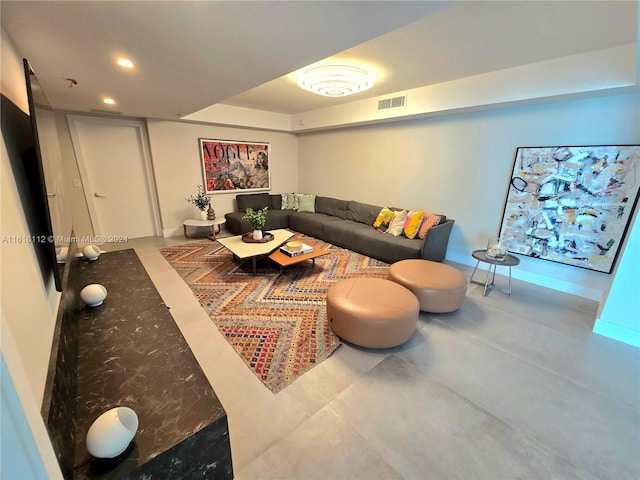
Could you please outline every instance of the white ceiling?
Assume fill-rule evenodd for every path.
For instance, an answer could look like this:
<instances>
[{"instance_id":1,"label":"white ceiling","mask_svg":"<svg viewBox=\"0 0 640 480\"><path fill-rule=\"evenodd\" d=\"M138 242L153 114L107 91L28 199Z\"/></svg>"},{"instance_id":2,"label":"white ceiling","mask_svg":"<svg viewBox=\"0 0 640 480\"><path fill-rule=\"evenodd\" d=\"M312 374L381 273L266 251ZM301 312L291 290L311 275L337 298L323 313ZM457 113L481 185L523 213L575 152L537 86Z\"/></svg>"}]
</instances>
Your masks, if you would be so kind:
<instances>
[{"instance_id":1,"label":"white ceiling","mask_svg":"<svg viewBox=\"0 0 640 480\"><path fill-rule=\"evenodd\" d=\"M423 1L293 1L231 1L130 1L124 2L62 1L1 1L1 24L20 54L29 59L54 109L78 111L114 110L129 116L174 119L217 103L288 114L292 114L544 60L632 43L636 41L638 1L469 1L447 2ZM364 63L378 71L378 80L373 89L341 100L321 97L297 88L293 72L312 63L337 60ZM135 71L124 71L112 62L117 55L126 55L136 63ZM118 102L113 108L100 103L103 96L113 97ZM75 78L79 84L71 89L65 78Z\"/></svg>"}]
</instances>

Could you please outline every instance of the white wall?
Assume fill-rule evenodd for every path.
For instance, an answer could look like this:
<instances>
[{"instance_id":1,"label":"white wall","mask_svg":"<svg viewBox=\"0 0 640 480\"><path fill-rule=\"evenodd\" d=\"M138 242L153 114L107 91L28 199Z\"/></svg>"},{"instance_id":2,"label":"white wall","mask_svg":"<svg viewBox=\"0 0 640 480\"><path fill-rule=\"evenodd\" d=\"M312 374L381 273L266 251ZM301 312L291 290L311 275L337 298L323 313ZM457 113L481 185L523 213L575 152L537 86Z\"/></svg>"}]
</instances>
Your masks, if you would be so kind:
<instances>
[{"instance_id":1,"label":"white wall","mask_svg":"<svg viewBox=\"0 0 640 480\"><path fill-rule=\"evenodd\" d=\"M1 206L1 234L4 240L0 244L1 271L0 278L0 300L4 314L3 320L11 331L16 342L22 365L28 377L26 381L34 398L41 402L44 392L57 310L60 294L56 291L52 275L46 286L43 281L33 244L22 240L31 235L15 183L5 144L3 138L0 151L2 159L0 176ZM7 359L8 367L12 368L11 360Z\"/></svg>"},{"instance_id":2,"label":"white wall","mask_svg":"<svg viewBox=\"0 0 640 480\"><path fill-rule=\"evenodd\" d=\"M604 299L600 306L593 332L636 346L640 349L640 226L639 215L636 210L635 220L631 227L619 262L615 270L615 275L611 288L607 291Z\"/></svg>"},{"instance_id":3,"label":"white wall","mask_svg":"<svg viewBox=\"0 0 640 480\"><path fill-rule=\"evenodd\" d=\"M34 398L41 400L44 391L58 303L60 295L55 289L53 278L45 285L43 281L33 244L9 240L30 237L30 232L14 178L5 143L2 137L1 152L2 161L0 178L1 210L0 224L2 236L7 238L0 243L1 275L1 284L0 295L5 322L12 332L28 378L28 382ZM26 89L22 61L3 31L2 46L2 93L27 112ZM12 366L7 358L7 364L11 370Z\"/></svg>"},{"instance_id":4,"label":"white wall","mask_svg":"<svg viewBox=\"0 0 640 480\"><path fill-rule=\"evenodd\" d=\"M299 135L299 191L377 204L409 208L423 208L444 214L456 220L447 252L447 259L466 264L474 264L470 255L471 250L484 247L488 238L498 232L516 147L523 146L616 144L640 143L640 95L632 94L460 114L418 120ZM513 270L514 277L597 300L610 283L611 275L523 257L521 265Z\"/></svg>"},{"instance_id":5,"label":"white wall","mask_svg":"<svg viewBox=\"0 0 640 480\"><path fill-rule=\"evenodd\" d=\"M184 199L197 192L197 185L203 185L203 178L198 139L202 138L254 142L267 142L271 144L271 156L269 163L271 174L271 193L279 193L296 190L298 179L298 140L294 134L226 127L205 124L154 120L147 121L152 160L158 195L164 237L182 235L183 230L182 223L185 219L195 218L197 210ZM235 210L235 198L237 191L212 195L212 205L218 217Z\"/></svg>"},{"instance_id":6,"label":"white wall","mask_svg":"<svg viewBox=\"0 0 640 480\"><path fill-rule=\"evenodd\" d=\"M631 91L636 85L636 42L630 44L522 65L412 89L404 92L388 93L378 97L360 100L291 115L291 131L300 133L326 128L345 127L387 121L394 118L440 115L450 113L461 113L503 107L510 104L539 102L575 98L598 92L603 95L612 95ZM378 100L407 94L406 107L397 109L377 110ZM221 111L216 117L220 119L229 112Z\"/></svg>"},{"instance_id":7,"label":"white wall","mask_svg":"<svg viewBox=\"0 0 640 480\"><path fill-rule=\"evenodd\" d=\"M37 454L38 450L30 430L14 386L11 380L9 372L5 365L4 356L0 355L1 359L1 365L0 376L1 380L0 401L0 418L2 418L2 427L0 431L0 458L6 459L0 463L0 478L12 479L29 478L38 479L36 478L46 479L46 474L42 460ZM17 437L22 441L16 442Z\"/></svg>"},{"instance_id":8,"label":"white wall","mask_svg":"<svg viewBox=\"0 0 640 480\"><path fill-rule=\"evenodd\" d=\"M44 391L58 303L60 295L55 289L53 277L47 285L43 283L33 244L4 242L0 243L0 294L1 352L11 377L2 379L3 396L15 388L24 416L3 418L1 424L3 430L11 425L22 436L12 441L18 442L25 456L39 455L42 459L49 478L61 478L61 474L40 413L40 407ZM1 200L0 205L0 232L2 236L22 237L30 235L26 219L13 177L4 138L2 138L0 149L1 164L0 181ZM2 63L1 92L17 105L27 111L26 87L21 58L2 29L1 57ZM39 452L33 452L33 439L23 435L27 428L31 431Z\"/></svg>"}]
</instances>

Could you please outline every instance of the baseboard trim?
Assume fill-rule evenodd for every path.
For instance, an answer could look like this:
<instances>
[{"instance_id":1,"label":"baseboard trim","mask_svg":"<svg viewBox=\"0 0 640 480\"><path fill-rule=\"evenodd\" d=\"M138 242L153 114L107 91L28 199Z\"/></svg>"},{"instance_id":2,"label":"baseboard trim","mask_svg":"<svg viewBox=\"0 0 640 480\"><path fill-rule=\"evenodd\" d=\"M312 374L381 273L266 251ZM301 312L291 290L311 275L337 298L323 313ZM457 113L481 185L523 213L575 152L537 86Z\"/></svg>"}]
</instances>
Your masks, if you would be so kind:
<instances>
[{"instance_id":1,"label":"baseboard trim","mask_svg":"<svg viewBox=\"0 0 640 480\"><path fill-rule=\"evenodd\" d=\"M631 345L637 348L640 348L640 331L627 328L598 319L595 323L592 332L615 340L624 343Z\"/></svg>"},{"instance_id":2,"label":"baseboard trim","mask_svg":"<svg viewBox=\"0 0 640 480\"><path fill-rule=\"evenodd\" d=\"M164 229L162 230L162 234L163 238L168 238L182 235L184 234L184 230L181 226L177 228L169 229Z\"/></svg>"}]
</instances>

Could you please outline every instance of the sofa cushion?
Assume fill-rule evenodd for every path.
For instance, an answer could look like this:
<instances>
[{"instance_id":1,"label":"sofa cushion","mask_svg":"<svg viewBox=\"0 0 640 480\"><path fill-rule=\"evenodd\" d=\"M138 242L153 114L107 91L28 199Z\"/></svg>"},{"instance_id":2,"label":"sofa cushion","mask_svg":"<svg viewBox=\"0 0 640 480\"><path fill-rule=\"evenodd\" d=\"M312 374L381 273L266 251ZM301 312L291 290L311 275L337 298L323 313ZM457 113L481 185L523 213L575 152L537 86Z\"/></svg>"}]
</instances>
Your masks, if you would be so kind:
<instances>
[{"instance_id":1,"label":"sofa cushion","mask_svg":"<svg viewBox=\"0 0 640 480\"><path fill-rule=\"evenodd\" d=\"M398 236L402 234L407 217L408 212L405 210L400 210L402 211L395 212L392 220L386 233L390 234L394 236Z\"/></svg>"},{"instance_id":2,"label":"sofa cushion","mask_svg":"<svg viewBox=\"0 0 640 480\"><path fill-rule=\"evenodd\" d=\"M285 229L289 227L289 212L280 210L270 210L267 214L266 223L264 229L265 231L277 229Z\"/></svg>"},{"instance_id":3,"label":"sofa cushion","mask_svg":"<svg viewBox=\"0 0 640 480\"><path fill-rule=\"evenodd\" d=\"M281 194L281 209L284 210L288 209L288 197L286 193L285 194Z\"/></svg>"},{"instance_id":4,"label":"sofa cushion","mask_svg":"<svg viewBox=\"0 0 640 480\"><path fill-rule=\"evenodd\" d=\"M361 251L361 249L367 241L362 235L362 232L369 230L379 236L382 235L371 226L367 226L358 222L346 220L339 220L341 221L328 223L324 225L324 240L329 243L356 251Z\"/></svg>"},{"instance_id":5,"label":"sofa cushion","mask_svg":"<svg viewBox=\"0 0 640 480\"><path fill-rule=\"evenodd\" d=\"M297 210L298 206L297 201L297 194L293 193L282 193L281 196L281 210Z\"/></svg>"},{"instance_id":6,"label":"sofa cushion","mask_svg":"<svg viewBox=\"0 0 640 480\"><path fill-rule=\"evenodd\" d=\"M425 238L429 229L442 223L446 220L446 217L442 215L437 215L425 212L424 216L418 231L417 236L418 238L423 239Z\"/></svg>"},{"instance_id":7,"label":"sofa cushion","mask_svg":"<svg viewBox=\"0 0 640 480\"><path fill-rule=\"evenodd\" d=\"M371 226L376 219L382 207L363 203L356 201L350 201L348 207L345 219L351 220Z\"/></svg>"},{"instance_id":8,"label":"sofa cushion","mask_svg":"<svg viewBox=\"0 0 640 480\"><path fill-rule=\"evenodd\" d=\"M403 230L403 235L410 239L414 239L417 234L423 218L425 211L409 211Z\"/></svg>"},{"instance_id":9,"label":"sofa cushion","mask_svg":"<svg viewBox=\"0 0 640 480\"><path fill-rule=\"evenodd\" d=\"M271 205L270 209L273 210L280 210L281 208L281 195L277 194L278 195L272 194L270 196Z\"/></svg>"},{"instance_id":10,"label":"sofa cushion","mask_svg":"<svg viewBox=\"0 0 640 480\"><path fill-rule=\"evenodd\" d=\"M243 219L245 212L232 212L224 214L226 221L225 226L228 231L235 235L243 234L253 230L251 226L247 221ZM289 217L289 212L280 210L268 210L265 227L264 228L265 231L284 228L288 228L289 224L288 215Z\"/></svg>"},{"instance_id":11,"label":"sofa cushion","mask_svg":"<svg viewBox=\"0 0 640 480\"><path fill-rule=\"evenodd\" d=\"M393 218L394 214L392 210L387 207L383 207L379 213L372 226L382 232L386 232Z\"/></svg>"},{"instance_id":12,"label":"sofa cushion","mask_svg":"<svg viewBox=\"0 0 640 480\"><path fill-rule=\"evenodd\" d=\"M324 240L335 245L352 250L376 259L389 263L408 258L419 258L420 256L422 242L411 240L401 236L397 237L381 233L370 225L365 225L358 222L348 221L329 222L324 225Z\"/></svg>"},{"instance_id":13,"label":"sofa cushion","mask_svg":"<svg viewBox=\"0 0 640 480\"><path fill-rule=\"evenodd\" d=\"M236 196L236 200L237 206L239 211L244 212L249 208L251 208L254 210L258 210L267 207L271 208L271 201L270 197L268 193L258 193L254 194L240 194Z\"/></svg>"},{"instance_id":14,"label":"sofa cushion","mask_svg":"<svg viewBox=\"0 0 640 480\"><path fill-rule=\"evenodd\" d=\"M301 212L306 212L315 213L315 204L316 196L313 194L296 194L297 199L298 211Z\"/></svg>"},{"instance_id":15,"label":"sofa cushion","mask_svg":"<svg viewBox=\"0 0 640 480\"><path fill-rule=\"evenodd\" d=\"M320 213L300 212L301 211L295 212L289 211L289 226L292 230L306 234L321 240L325 239L324 230L324 226L329 223L338 222L343 222L344 220L337 217Z\"/></svg>"},{"instance_id":16,"label":"sofa cushion","mask_svg":"<svg viewBox=\"0 0 640 480\"><path fill-rule=\"evenodd\" d=\"M345 219L347 210L348 209L349 201L331 198L329 197L316 196L316 203L315 208L317 213L321 213L333 216L341 219Z\"/></svg>"},{"instance_id":17,"label":"sofa cushion","mask_svg":"<svg viewBox=\"0 0 640 480\"><path fill-rule=\"evenodd\" d=\"M419 258L421 251L421 242L401 236L396 237L391 235L382 234L370 227L369 231L359 231L362 244L359 249L364 255L384 261L391 264L402 259L413 258Z\"/></svg>"}]
</instances>

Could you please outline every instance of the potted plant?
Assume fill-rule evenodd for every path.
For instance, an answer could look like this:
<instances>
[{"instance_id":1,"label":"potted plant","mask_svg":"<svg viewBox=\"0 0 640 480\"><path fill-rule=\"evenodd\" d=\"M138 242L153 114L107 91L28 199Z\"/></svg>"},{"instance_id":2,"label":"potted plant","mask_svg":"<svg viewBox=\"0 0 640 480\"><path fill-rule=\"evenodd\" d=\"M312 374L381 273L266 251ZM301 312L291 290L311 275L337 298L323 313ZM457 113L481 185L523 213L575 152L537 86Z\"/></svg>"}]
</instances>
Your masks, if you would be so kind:
<instances>
[{"instance_id":1,"label":"potted plant","mask_svg":"<svg viewBox=\"0 0 640 480\"><path fill-rule=\"evenodd\" d=\"M257 240L261 240L263 238L263 234L262 230L266 223L266 219L268 207L264 207L263 209L255 210L251 208L247 208L243 219L249 222L253 229L253 238Z\"/></svg>"},{"instance_id":2,"label":"potted plant","mask_svg":"<svg viewBox=\"0 0 640 480\"><path fill-rule=\"evenodd\" d=\"M196 195L192 195L186 198L187 201L198 208L200 217L200 220L207 220L207 209L210 203L210 198L209 194L205 193L203 185L197 185L198 191Z\"/></svg>"}]
</instances>

